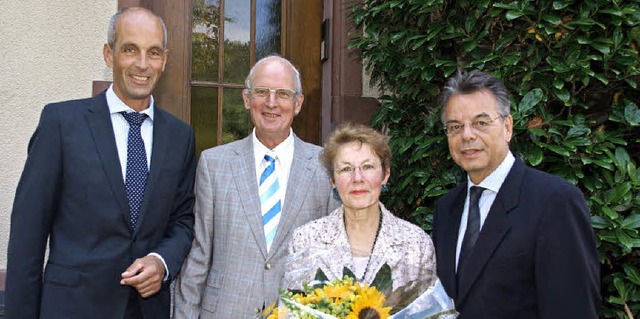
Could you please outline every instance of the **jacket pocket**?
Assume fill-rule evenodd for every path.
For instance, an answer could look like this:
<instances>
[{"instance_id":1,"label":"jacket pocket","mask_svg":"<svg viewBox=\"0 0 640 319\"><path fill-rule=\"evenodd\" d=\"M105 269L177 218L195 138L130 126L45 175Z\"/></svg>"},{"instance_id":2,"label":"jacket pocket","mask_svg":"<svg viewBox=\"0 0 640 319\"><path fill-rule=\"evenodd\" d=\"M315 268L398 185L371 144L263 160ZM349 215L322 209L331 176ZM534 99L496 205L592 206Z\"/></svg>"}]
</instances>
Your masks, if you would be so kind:
<instances>
[{"instance_id":1,"label":"jacket pocket","mask_svg":"<svg viewBox=\"0 0 640 319\"><path fill-rule=\"evenodd\" d=\"M63 266L51 263L48 263L44 275L44 282L62 286L74 288L79 286L81 279L81 272L79 269L71 267Z\"/></svg>"},{"instance_id":2,"label":"jacket pocket","mask_svg":"<svg viewBox=\"0 0 640 319\"><path fill-rule=\"evenodd\" d=\"M224 280L224 276L220 272L216 271L211 271L205 287L203 297L202 304L202 308L207 311L214 313L216 312L217 306L220 298L221 288Z\"/></svg>"}]
</instances>

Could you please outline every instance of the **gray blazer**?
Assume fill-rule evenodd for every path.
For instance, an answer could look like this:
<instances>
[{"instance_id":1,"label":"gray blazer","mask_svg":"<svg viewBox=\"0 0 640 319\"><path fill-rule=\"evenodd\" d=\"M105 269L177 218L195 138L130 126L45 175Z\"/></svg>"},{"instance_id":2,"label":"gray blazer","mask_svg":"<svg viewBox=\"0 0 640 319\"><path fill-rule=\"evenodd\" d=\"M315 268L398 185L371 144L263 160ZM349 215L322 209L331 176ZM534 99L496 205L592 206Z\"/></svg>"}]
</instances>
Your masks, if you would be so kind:
<instances>
[{"instance_id":1,"label":"gray blazer","mask_svg":"<svg viewBox=\"0 0 640 319\"><path fill-rule=\"evenodd\" d=\"M331 183L319 160L320 147L304 142L294 135L294 155L281 218L272 247L267 254L261 215L252 138L248 136L242 140L203 151L199 161L196 178L195 237L192 248L176 284L174 311L174 318L212 319L229 318L247 318L258 317L262 308L277 300L284 271L284 262L287 251L288 240L295 228L308 222L326 215L338 206L331 193Z\"/></svg>"}]
</instances>

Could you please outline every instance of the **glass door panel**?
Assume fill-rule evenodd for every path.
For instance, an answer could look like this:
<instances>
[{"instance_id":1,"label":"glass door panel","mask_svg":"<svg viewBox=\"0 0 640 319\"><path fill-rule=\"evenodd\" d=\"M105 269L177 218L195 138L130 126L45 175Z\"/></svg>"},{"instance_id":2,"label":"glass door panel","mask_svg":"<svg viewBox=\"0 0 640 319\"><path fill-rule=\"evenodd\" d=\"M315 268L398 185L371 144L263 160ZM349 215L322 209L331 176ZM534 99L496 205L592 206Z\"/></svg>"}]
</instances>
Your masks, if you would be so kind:
<instances>
[{"instance_id":1,"label":"glass door panel","mask_svg":"<svg viewBox=\"0 0 640 319\"><path fill-rule=\"evenodd\" d=\"M242 94L242 89L224 89L223 92L224 99L223 104L224 106L222 116L223 117L222 126L223 133L222 140L223 144L246 137L252 128L248 110L245 109Z\"/></svg>"},{"instance_id":2,"label":"glass door panel","mask_svg":"<svg viewBox=\"0 0 640 319\"><path fill-rule=\"evenodd\" d=\"M248 112L244 107L241 93L244 86L244 81L252 65L256 60L268 55L281 52L282 0L194 0L192 35L191 117L191 122L196 133L196 145L198 157L201 150L242 138L251 132L252 126Z\"/></svg>"},{"instance_id":3,"label":"glass door panel","mask_svg":"<svg viewBox=\"0 0 640 319\"><path fill-rule=\"evenodd\" d=\"M274 52L281 52L280 48L281 46L281 0L256 0L256 33L255 44L256 60L258 60Z\"/></svg>"},{"instance_id":4,"label":"glass door panel","mask_svg":"<svg viewBox=\"0 0 640 319\"><path fill-rule=\"evenodd\" d=\"M194 0L192 36L192 80L216 82L218 78L218 64L219 44L218 46L219 30L218 24L220 11L219 1L214 1Z\"/></svg>"},{"instance_id":5,"label":"glass door panel","mask_svg":"<svg viewBox=\"0 0 640 319\"><path fill-rule=\"evenodd\" d=\"M218 98L218 93L216 88L202 87L193 87L191 90L191 124L194 129L196 142L196 153L198 157L202 150L215 146L217 143L216 139L217 133L218 114L215 105Z\"/></svg>"}]
</instances>

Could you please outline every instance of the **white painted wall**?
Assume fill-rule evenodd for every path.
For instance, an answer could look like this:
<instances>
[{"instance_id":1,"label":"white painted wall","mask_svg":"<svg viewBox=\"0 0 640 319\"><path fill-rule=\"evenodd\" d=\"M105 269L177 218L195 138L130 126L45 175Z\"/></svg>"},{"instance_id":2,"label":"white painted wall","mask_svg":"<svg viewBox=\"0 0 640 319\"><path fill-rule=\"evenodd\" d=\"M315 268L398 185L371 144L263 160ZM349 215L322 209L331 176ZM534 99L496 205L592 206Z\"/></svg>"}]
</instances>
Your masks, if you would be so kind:
<instances>
[{"instance_id":1,"label":"white painted wall","mask_svg":"<svg viewBox=\"0 0 640 319\"><path fill-rule=\"evenodd\" d=\"M107 27L110 17L117 9L117 0L79 1L73 0L40 1L30 0L2 1L0 13L0 159L1 166L0 171L0 269L6 269L10 218L15 190L25 161L28 141L37 124L41 110L46 103L57 101L87 97L91 96L92 80L112 80L111 70L105 66L102 56L102 48L106 40Z\"/></svg>"}]
</instances>

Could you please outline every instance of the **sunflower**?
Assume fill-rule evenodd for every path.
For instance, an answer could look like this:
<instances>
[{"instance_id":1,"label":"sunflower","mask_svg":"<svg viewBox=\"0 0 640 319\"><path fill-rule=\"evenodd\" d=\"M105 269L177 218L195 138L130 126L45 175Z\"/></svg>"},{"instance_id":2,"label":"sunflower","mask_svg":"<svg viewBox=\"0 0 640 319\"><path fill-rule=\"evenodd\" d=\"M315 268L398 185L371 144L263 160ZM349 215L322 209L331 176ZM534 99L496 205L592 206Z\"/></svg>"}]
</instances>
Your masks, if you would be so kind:
<instances>
[{"instance_id":1,"label":"sunflower","mask_svg":"<svg viewBox=\"0 0 640 319\"><path fill-rule=\"evenodd\" d=\"M344 319L380 319L389 318L391 307L383 307L385 299L383 294L373 287L368 287L364 286L359 291L359 295L351 306L352 312Z\"/></svg>"},{"instance_id":2,"label":"sunflower","mask_svg":"<svg viewBox=\"0 0 640 319\"><path fill-rule=\"evenodd\" d=\"M349 285L339 284L335 284L337 285L326 285L323 289L324 293L327 297L339 300L348 299L350 299L348 298L354 294L352 293Z\"/></svg>"}]
</instances>

